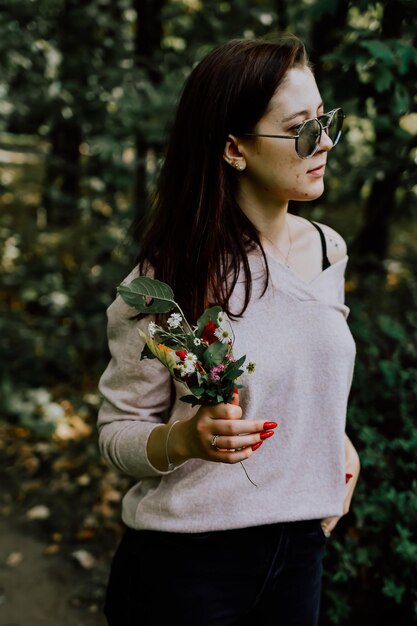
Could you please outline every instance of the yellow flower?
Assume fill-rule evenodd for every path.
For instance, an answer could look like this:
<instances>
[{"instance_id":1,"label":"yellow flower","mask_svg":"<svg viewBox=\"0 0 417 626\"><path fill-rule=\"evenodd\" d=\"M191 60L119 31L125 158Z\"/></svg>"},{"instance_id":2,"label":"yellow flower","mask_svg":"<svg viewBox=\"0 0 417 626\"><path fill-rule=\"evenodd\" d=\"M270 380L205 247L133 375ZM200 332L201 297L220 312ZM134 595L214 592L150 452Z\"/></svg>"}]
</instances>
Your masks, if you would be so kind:
<instances>
[{"instance_id":1,"label":"yellow flower","mask_svg":"<svg viewBox=\"0 0 417 626\"><path fill-rule=\"evenodd\" d=\"M174 370L177 364L177 360L174 351L170 348L160 343L157 344L151 337L147 336L144 332L139 329L139 332L141 336L145 341L149 349L152 353L163 365L167 367L171 374L174 375Z\"/></svg>"},{"instance_id":2,"label":"yellow flower","mask_svg":"<svg viewBox=\"0 0 417 626\"><path fill-rule=\"evenodd\" d=\"M158 344L157 345L157 349L162 350L160 351L165 351L169 353L169 352L173 352L169 347L164 345L165 344L160 343Z\"/></svg>"}]
</instances>

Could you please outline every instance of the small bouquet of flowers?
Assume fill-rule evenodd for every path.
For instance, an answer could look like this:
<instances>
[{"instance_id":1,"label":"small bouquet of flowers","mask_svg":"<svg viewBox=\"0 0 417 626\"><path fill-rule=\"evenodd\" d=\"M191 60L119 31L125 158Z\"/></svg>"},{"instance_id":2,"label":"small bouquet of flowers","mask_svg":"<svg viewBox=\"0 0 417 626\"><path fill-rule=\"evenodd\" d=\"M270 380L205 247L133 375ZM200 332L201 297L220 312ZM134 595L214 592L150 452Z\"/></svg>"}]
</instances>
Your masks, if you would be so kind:
<instances>
[{"instance_id":1,"label":"small bouquet of flowers","mask_svg":"<svg viewBox=\"0 0 417 626\"><path fill-rule=\"evenodd\" d=\"M173 378L183 383L189 393L180 399L193 405L210 405L232 402L235 391L243 386L235 382L246 371L251 374L255 368L255 363L250 363L243 369L246 355L236 359L233 354L234 336L230 322L220 306L214 306L205 310L193 328L189 325L179 305L175 302L173 292L168 285L155 279L141 276L135 279L128 285L120 284L117 291L128 305L145 314L164 314L176 309L168 318L166 329L152 321L148 324L148 334L138 330L145 342L141 358L157 358L169 371Z\"/></svg>"}]
</instances>

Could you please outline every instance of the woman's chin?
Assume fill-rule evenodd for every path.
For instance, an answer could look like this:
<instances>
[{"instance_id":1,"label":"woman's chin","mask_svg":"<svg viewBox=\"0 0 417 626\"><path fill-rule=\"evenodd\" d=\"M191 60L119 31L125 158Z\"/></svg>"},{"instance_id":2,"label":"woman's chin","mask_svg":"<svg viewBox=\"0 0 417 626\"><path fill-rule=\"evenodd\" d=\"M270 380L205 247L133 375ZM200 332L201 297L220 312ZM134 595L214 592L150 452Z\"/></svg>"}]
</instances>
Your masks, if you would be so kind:
<instances>
[{"instance_id":1,"label":"woman's chin","mask_svg":"<svg viewBox=\"0 0 417 626\"><path fill-rule=\"evenodd\" d=\"M321 197L324 191L324 185L322 180L320 184L316 184L314 189L310 189L309 191L305 191L295 198L293 200L305 202L312 201L317 199Z\"/></svg>"}]
</instances>

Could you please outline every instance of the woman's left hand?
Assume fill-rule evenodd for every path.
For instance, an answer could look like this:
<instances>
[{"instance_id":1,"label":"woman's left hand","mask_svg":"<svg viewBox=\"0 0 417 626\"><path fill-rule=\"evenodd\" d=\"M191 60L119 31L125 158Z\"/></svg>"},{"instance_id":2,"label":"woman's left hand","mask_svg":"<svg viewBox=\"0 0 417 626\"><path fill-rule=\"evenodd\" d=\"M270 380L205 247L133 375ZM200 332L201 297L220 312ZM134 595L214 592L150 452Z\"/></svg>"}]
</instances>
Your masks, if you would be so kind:
<instances>
[{"instance_id":1,"label":"woman's left hand","mask_svg":"<svg viewBox=\"0 0 417 626\"><path fill-rule=\"evenodd\" d=\"M357 452L347 435L345 435L345 461L346 475L350 474L352 476L346 478L345 491L345 495L343 507L343 514L342 516L335 516L326 518L321 521L321 525L325 533L327 534L332 532L340 519L349 512L351 500L354 492L359 475L360 469L360 460Z\"/></svg>"}]
</instances>

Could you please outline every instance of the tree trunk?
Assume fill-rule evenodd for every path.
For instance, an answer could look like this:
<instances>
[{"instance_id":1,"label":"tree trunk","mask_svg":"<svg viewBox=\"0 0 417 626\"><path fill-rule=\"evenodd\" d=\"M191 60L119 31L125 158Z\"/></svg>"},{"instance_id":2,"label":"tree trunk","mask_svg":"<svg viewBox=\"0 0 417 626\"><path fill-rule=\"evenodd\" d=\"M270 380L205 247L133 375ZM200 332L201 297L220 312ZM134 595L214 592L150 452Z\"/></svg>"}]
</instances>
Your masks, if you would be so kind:
<instances>
[{"instance_id":1,"label":"tree trunk","mask_svg":"<svg viewBox=\"0 0 417 626\"><path fill-rule=\"evenodd\" d=\"M159 65L158 58L162 37L162 10L166 0L133 0L133 6L137 14L138 25L136 33L134 59L136 66L144 70L150 82L154 85L158 85L161 80L161 70ZM148 199L146 160L148 152L151 148L158 150L159 146L150 143L141 131L136 133L136 145L137 163L136 167L133 199L134 215L135 221L143 219L147 213Z\"/></svg>"},{"instance_id":2,"label":"tree trunk","mask_svg":"<svg viewBox=\"0 0 417 626\"><path fill-rule=\"evenodd\" d=\"M78 206L80 171L80 159L79 146L82 140L81 122L79 112L79 107L75 106L72 110L72 117L65 119L62 114L63 102L58 99L49 137L51 148L47 161L44 184L43 204L46 210L47 220L49 224L61 226L74 222L78 217ZM74 61L77 57L76 53L77 39L77 17L80 6L80 0L66 0L57 21L57 44L62 56L62 61L60 71L60 81L64 88L69 85L68 91L75 96L75 103L77 94L74 94L74 84L79 85L82 81L80 74L80 69Z\"/></svg>"},{"instance_id":3,"label":"tree trunk","mask_svg":"<svg viewBox=\"0 0 417 626\"><path fill-rule=\"evenodd\" d=\"M288 9L288 4L287 0L275 0L275 6L277 17L277 26L280 31L285 31L289 25Z\"/></svg>"},{"instance_id":4,"label":"tree trunk","mask_svg":"<svg viewBox=\"0 0 417 626\"><path fill-rule=\"evenodd\" d=\"M370 263L374 263L378 266L382 260L386 257L389 240L389 224L391 216L395 206L395 194L399 181L400 172L390 172L381 180L375 180L372 187L364 209L364 223L356 239L350 248L354 250L358 266L362 265L366 267Z\"/></svg>"},{"instance_id":5,"label":"tree trunk","mask_svg":"<svg viewBox=\"0 0 417 626\"><path fill-rule=\"evenodd\" d=\"M317 83L321 85L323 72L322 59L324 55L330 53L342 42L346 32L346 26L349 8L349 2L346 0L339 0L334 6L334 10L319 18L314 24L311 33L311 40L309 56L314 67L314 71Z\"/></svg>"},{"instance_id":6,"label":"tree trunk","mask_svg":"<svg viewBox=\"0 0 417 626\"><path fill-rule=\"evenodd\" d=\"M80 169L80 158L79 147L82 138L80 125L74 120L66 120L62 119L56 121L51 128L50 136L51 148L47 161L44 188L43 202L46 212L48 224L56 226L66 226L79 218L77 210L79 193Z\"/></svg>"}]
</instances>

